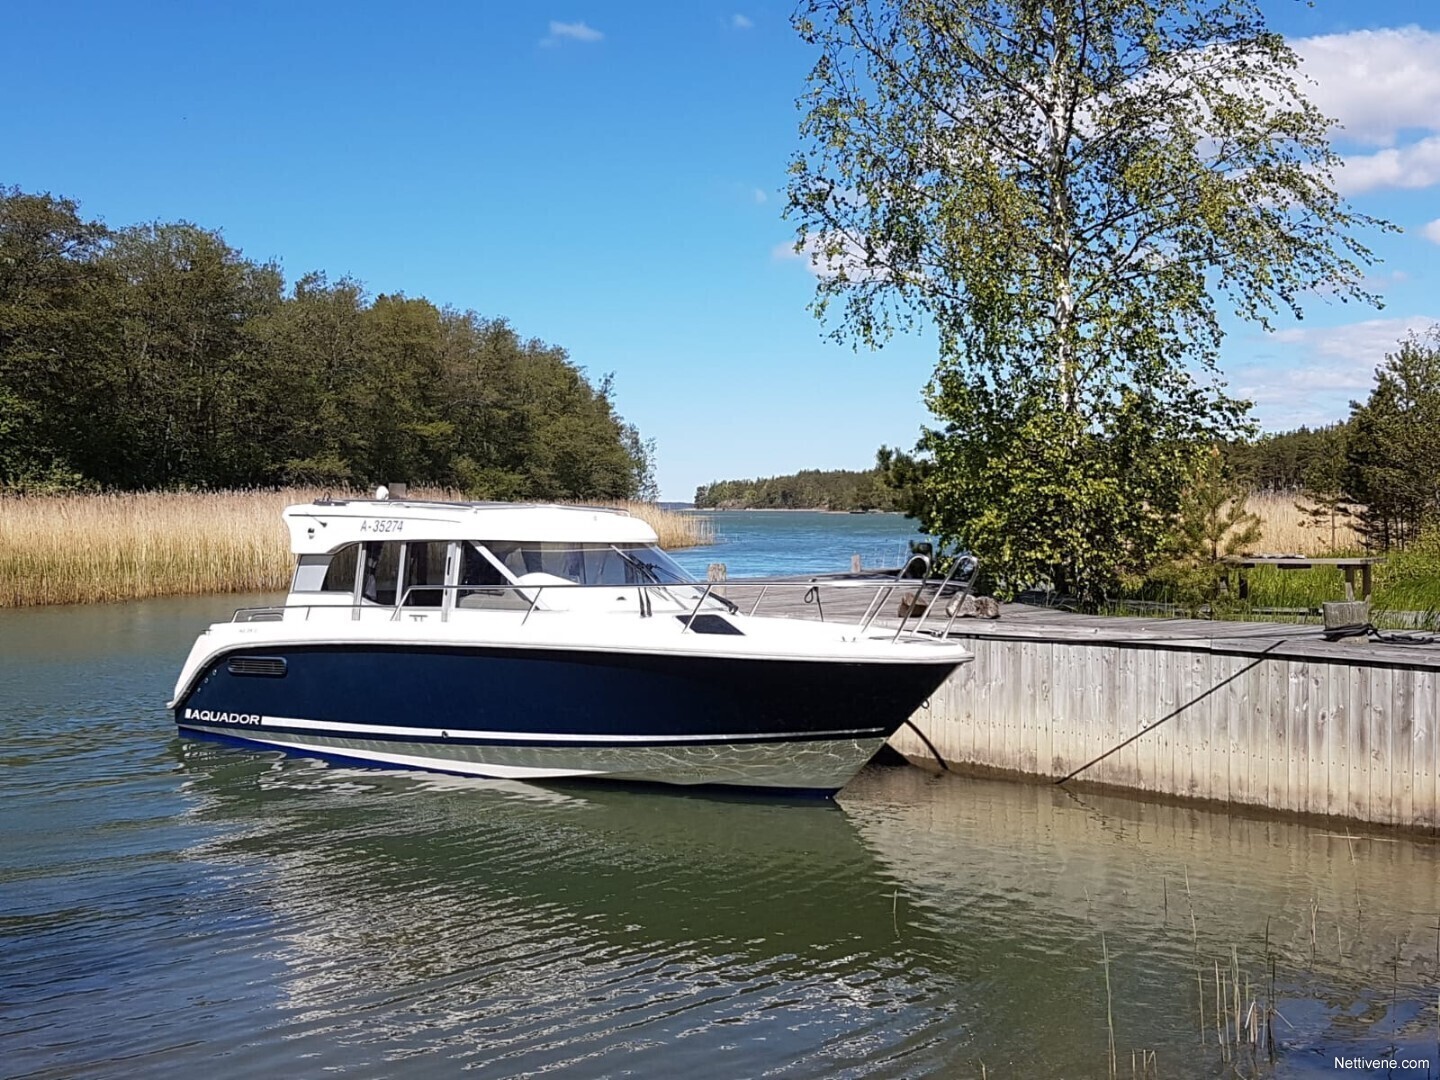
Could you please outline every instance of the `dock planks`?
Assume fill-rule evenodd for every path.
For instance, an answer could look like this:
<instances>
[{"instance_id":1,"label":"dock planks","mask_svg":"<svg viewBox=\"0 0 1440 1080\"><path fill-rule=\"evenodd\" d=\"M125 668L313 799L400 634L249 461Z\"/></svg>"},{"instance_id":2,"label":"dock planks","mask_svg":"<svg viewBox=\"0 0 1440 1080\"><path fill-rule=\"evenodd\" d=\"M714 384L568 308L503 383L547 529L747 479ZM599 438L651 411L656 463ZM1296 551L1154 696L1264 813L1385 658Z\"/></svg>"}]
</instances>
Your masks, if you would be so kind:
<instances>
[{"instance_id":1,"label":"dock planks","mask_svg":"<svg viewBox=\"0 0 1440 1080\"><path fill-rule=\"evenodd\" d=\"M1080 774L1083 780L1149 792L1440 831L1440 646L1409 646L1361 640L1325 642L1314 626L1177 619L1094 616L1008 604L999 620L956 620L950 634L971 644L976 660L960 669L913 718L947 762L1057 779L1100 756L1169 713L1172 718ZM821 581L827 620L855 621L873 594L861 589L828 590ZM815 618L817 607L780 589L767 594L759 613ZM910 758L927 761L931 756L915 733L902 728L891 743ZM731 581L730 596L746 610L759 590ZM896 626L895 605L910 587L895 590L876 625ZM937 611L925 626L939 631L947 622Z\"/></svg>"}]
</instances>

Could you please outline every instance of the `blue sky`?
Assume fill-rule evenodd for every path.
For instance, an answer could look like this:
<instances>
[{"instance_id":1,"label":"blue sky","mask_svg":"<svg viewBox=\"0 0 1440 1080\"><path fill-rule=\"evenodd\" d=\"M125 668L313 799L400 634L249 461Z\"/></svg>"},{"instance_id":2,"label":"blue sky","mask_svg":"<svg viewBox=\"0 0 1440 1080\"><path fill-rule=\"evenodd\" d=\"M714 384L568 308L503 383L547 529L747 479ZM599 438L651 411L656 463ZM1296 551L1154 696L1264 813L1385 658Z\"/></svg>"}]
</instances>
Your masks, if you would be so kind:
<instances>
[{"instance_id":1,"label":"blue sky","mask_svg":"<svg viewBox=\"0 0 1440 1080\"><path fill-rule=\"evenodd\" d=\"M797 146L795 103L812 58L787 24L791 5L633 0L438 4L424 9L377 3L93 4L17 2L8 7L0 43L0 182L70 196L111 225L180 218L219 229L250 257L279 260L292 280L313 268L358 277L375 293L398 291L508 319L520 333L561 345L595 377L614 371L618 408L658 444L658 476L665 499L689 499L700 482L809 468L865 468L880 443L911 445L927 417L919 396L934 362L934 341L903 338L872 354L829 343L806 308L815 283L807 263L787 251L794 232L781 216L787 159ZM1369 387L1374 366L1402 335L1440 322L1440 9L1427 3L1267 0L1267 16L1304 56L1318 105L1345 124L1335 144L1348 161L1339 181L1358 209L1395 221L1403 233L1368 238L1384 260L1372 277L1387 306L1375 311L1314 297L1304 324L1232 331L1222 356L1232 388L1256 401L1256 416L1269 430L1336 419Z\"/></svg>"}]
</instances>

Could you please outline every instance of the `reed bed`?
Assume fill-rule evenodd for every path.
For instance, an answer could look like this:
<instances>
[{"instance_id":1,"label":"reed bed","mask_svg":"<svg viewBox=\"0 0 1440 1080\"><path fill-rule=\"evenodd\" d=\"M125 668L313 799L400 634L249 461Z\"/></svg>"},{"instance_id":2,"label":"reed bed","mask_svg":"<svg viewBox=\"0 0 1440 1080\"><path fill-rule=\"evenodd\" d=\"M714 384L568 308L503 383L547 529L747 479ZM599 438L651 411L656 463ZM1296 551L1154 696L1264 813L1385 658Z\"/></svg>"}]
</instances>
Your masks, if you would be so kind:
<instances>
[{"instance_id":1,"label":"reed bed","mask_svg":"<svg viewBox=\"0 0 1440 1080\"><path fill-rule=\"evenodd\" d=\"M279 511L288 504L309 501L324 492L294 488L275 491L235 491L208 493L140 493L0 498L0 607L114 601L176 595L284 590L288 586L293 561ZM708 518L670 512L647 503L616 503L655 528L663 547L678 548L713 542L713 526ZM456 497L454 492L417 492L415 497Z\"/></svg>"},{"instance_id":2,"label":"reed bed","mask_svg":"<svg viewBox=\"0 0 1440 1080\"><path fill-rule=\"evenodd\" d=\"M1327 514L1318 519L1301 507L1313 508L1315 504L1301 496L1290 494L1255 494L1247 498L1247 509L1260 517L1262 524L1262 538L1255 546L1256 552L1290 555L1322 556L1340 552L1352 552L1362 548L1362 541L1351 520L1338 514L1333 522Z\"/></svg>"},{"instance_id":3,"label":"reed bed","mask_svg":"<svg viewBox=\"0 0 1440 1080\"><path fill-rule=\"evenodd\" d=\"M666 510L654 504L634 501L621 501L609 505L626 510L632 515L644 521L656 531L661 548L674 549L714 544L714 519L708 516Z\"/></svg>"},{"instance_id":4,"label":"reed bed","mask_svg":"<svg viewBox=\"0 0 1440 1080\"><path fill-rule=\"evenodd\" d=\"M1440 969L1440 937L1434 938L1434 968L1430 968L1418 939L1403 951L1401 933L1371 938L1369 949L1347 948L1341 936L1342 910L1324 912L1318 899L1311 897L1300 912L1282 912L1266 918L1263 937L1225 943L1226 934L1207 933L1207 945L1201 945L1187 867L1184 871L1189 920L1170 924L1167 880L1163 877L1159 900L1170 948L1190 952L1195 981L1167 1003L1173 1014L1188 1010L1199 1046L1177 1061L1166 1061L1166 1076L1214 1075L1255 1080L1285 1072L1297 1061L1315 1054L1322 1060L1356 1056L1359 1045L1374 1046L1363 1055L1376 1058L1426 1058L1429 1046L1440 1047L1440 1001L1429 997L1432 971ZM1104 974L1104 1014L1095 1002L1097 1062L1093 1073L1119 1080L1125 1073L1117 1061L1117 1033L1135 1020L1134 1014L1117 1013L1111 986L1134 1009L1136 992L1101 928L1094 958ZM1307 999L1323 999L1325 991L1312 983L1316 971L1364 972L1361 982L1372 987L1365 1011L1349 1011L1346 1025L1316 1028L1286 1017L1280 1005L1304 1015ZM1162 1072L1158 1050L1137 1046L1131 1050L1130 1080L1158 1080ZM1356 880L1355 920L1363 920L1353 841L1359 838L1345 830ZM1336 950L1328 951L1329 934L1320 932L1321 914L1334 919ZM1402 998L1402 964L1406 983ZM1154 1024L1149 1016L1138 1023Z\"/></svg>"},{"instance_id":5,"label":"reed bed","mask_svg":"<svg viewBox=\"0 0 1440 1080\"><path fill-rule=\"evenodd\" d=\"M1247 499L1247 509L1261 517L1262 536L1247 552L1256 555L1293 555L1317 558L1365 555L1363 537L1356 531L1352 518L1305 512L1316 504L1295 494L1259 494ZM1440 539L1433 539L1388 552L1374 570L1373 610L1377 624L1404 627L1431 627L1440 619ZM1247 571L1248 604L1231 607L1226 617L1243 617L1248 610L1260 609L1268 619L1284 613L1318 615L1323 603L1344 598L1344 576L1337 567L1292 570L1266 566Z\"/></svg>"}]
</instances>

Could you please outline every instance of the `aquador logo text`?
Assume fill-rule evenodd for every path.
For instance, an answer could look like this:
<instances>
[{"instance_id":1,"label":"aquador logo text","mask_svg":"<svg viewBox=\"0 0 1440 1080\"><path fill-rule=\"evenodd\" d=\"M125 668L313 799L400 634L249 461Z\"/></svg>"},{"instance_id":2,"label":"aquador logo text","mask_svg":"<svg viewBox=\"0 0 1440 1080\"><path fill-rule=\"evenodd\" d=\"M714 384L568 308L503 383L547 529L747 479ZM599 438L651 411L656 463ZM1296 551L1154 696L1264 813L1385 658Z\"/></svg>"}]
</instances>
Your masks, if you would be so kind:
<instances>
[{"instance_id":1,"label":"aquador logo text","mask_svg":"<svg viewBox=\"0 0 1440 1080\"><path fill-rule=\"evenodd\" d=\"M200 722L234 724L259 726L261 722L261 715L226 712L219 712L208 710L199 710L187 708L185 714L186 719Z\"/></svg>"}]
</instances>

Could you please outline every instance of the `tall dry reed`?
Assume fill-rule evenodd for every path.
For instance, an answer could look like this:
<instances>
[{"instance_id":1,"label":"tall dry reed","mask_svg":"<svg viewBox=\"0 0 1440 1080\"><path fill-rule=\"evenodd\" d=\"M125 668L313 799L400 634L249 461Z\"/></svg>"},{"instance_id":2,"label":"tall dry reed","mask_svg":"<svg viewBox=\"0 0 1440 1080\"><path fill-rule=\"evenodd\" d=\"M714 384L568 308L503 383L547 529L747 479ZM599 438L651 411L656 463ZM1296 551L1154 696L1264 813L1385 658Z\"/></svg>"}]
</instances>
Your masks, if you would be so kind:
<instances>
[{"instance_id":1,"label":"tall dry reed","mask_svg":"<svg viewBox=\"0 0 1440 1080\"><path fill-rule=\"evenodd\" d=\"M1362 542L1350 519L1337 514L1333 522L1327 514L1317 519L1299 507L1314 507L1313 503L1300 496L1284 494L1255 494L1247 499L1247 509L1261 517L1263 531L1262 538L1255 546L1255 553L1317 556L1355 551L1361 548Z\"/></svg>"},{"instance_id":2,"label":"tall dry reed","mask_svg":"<svg viewBox=\"0 0 1440 1080\"><path fill-rule=\"evenodd\" d=\"M172 595L283 590L288 584L293 562L280 512L288 504L310 501L322 493L311 489L206 493L144 493L0 498L0 607L110 601ZM710 520L671 512L647 504L619 504L654 527L663 546L675 548L711 542ZM425 492L425 497L439 497L442 493Z\"/></svg>"},{"instance_id":3,"label":"tall dry reed","mask_svg":"<svg viewBox=\"0 0 1440 1080\"><path fill-rule=\"evenodd\" d=\"M611 504L618 508L627 510L631 515L644 521L654 529L659 539L660 546L667 549L676 549L710 544L714 543L714 518L697 514L681 513L664 509L654 504L631 501L621 501Z\"/></svg>"}]
</instances>

